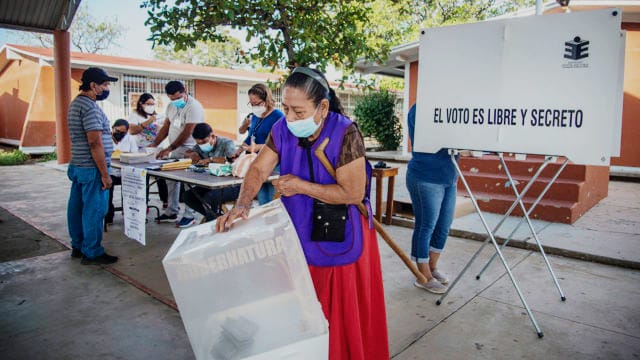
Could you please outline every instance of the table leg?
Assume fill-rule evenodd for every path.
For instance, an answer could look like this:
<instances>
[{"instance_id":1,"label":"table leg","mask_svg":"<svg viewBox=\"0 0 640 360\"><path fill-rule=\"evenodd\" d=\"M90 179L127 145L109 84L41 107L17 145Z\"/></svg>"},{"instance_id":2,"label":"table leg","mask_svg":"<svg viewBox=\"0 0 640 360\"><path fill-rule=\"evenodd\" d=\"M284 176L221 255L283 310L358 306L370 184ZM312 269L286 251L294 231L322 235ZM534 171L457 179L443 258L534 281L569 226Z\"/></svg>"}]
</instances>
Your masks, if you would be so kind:
<instances>
[{"instance_id":1,"label":"table leg","mask_svg":"<svg viewBox=\"0 0 640 360\"><path fill-rule=\"evenodd\" d=\"M382 214L382 177L380 176L376 176L376 208L375 217L378 222L381 222Z\"/></svg>"},{"instance_id":2,"label":"table leg","mask_svg":"<svg viewBox=\"0 0 640 360\"><path fill-rule=\"evenodd\" d=\"M387 200L386 213L385 223L386 225L390 225L391 224L391 220L393 209L394 184L395 176L390 176L388 180Z\"/></svg>"}]
</instances>

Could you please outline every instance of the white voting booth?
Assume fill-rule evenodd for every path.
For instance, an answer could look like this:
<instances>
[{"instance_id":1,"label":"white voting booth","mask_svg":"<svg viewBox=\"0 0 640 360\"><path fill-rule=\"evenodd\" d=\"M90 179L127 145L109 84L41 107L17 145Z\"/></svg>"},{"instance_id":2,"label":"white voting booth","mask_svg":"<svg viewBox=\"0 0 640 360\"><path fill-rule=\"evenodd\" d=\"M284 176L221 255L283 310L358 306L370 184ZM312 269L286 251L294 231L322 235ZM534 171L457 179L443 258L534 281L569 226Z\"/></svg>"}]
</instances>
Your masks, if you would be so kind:
<instances>
[{"instance_id":1,"label":"white voting booth","mask_svg":"<svg viewBox=\"0 0 640 360\"><path fill-rule=\"evenodd\" d=\"M610 156L619 156L621 130L625 34L621 29L621 12L615 9L601 10L500 20L423 30L420 41L416 125L414 151L434 153L443 148L450 149L451 158L488 234L487 239L437 302L441 303L488 242L492 243L512 282L539 336L543 335L493 235L518 205L524 214L520 224L526 222L537 244L562 300L566 299L530 220L529 215L569 161L587 165L608 165ZM454 157L459 149L497 153L516 199L501 221L492 230L488 226L473 194ZM502 152L545 155L545 160L519 194L503 157ZM530 208L526 210L522 199L547 164L556 160L558 156L566 157L562 165ZM517 226L507 240L516 232Z\"/></svg>"},{"instance_id":2,"label":"white voting booth","mask_svg":"<svg viewBox=\"0 0 640 360\"><path fill-rule=\"evenodd\" d=\"M309 359L328 359L328 326L317 298L300 243L290 218L279 199L261 207L252 209L249 220L236 222L230 232L215 233L214 223L206 223L181 232L163 260L163 265L195 355L197 359Z\"/></svg>"}]
</instances>

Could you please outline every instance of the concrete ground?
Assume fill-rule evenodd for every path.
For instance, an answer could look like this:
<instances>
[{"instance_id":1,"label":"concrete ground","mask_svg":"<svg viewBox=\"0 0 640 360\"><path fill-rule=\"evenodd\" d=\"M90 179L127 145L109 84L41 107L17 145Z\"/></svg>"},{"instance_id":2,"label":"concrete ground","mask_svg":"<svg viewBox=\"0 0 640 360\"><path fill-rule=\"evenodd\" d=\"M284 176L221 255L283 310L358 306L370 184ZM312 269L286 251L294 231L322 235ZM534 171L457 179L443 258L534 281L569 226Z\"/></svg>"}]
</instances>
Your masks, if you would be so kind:
<instances>
[{"instance_id":1,"label":"concrete ground","mask_svg":"<svg viewBox=\"0 0 640 360\"><path fill-rule=\"evenodd\" d=\"M532 250L508 247L505 256L545 336L539 340L500 262L494 263L479 281L474 276L493 251L488 246L440 306L435 305L436 296L412 286L412 275L384 242L380 241L391 352L394 359L580 359L585 358L640 359L640 270L557 256L548 257L568 301L562 302L539 253ZM122 259L114 266L82 266L53 242L34 253L31 245L25 245L24 258L15 253L2 258L0 265L0 357L4 359L64 359L87 358L112 359L187 359L193 357L179 314L172 307L173 299L160 262L179 230L169 224L158 225L150 222L147 227L147 246L143 247L122 235L122 219L119 213L104 240L105 248ZM0 211L0 251L17 245L2 246L18 228L34 232L22 237L27 240L38 237L47 244L51 238L68 245L65 213L69 184L63 171L41 165L0 167L0 206L10 214ZM640 241L640 217L632 215L640 212L640 183L612 183L609 197L573 226L545 233L552 225L542 224L541 241L572 250L566 254L598 254L610 248L607 258L623 260L618 266L639 263L635 247ZM440 269L452 277L457 275L481 244L477 241L450 237L440 264ZM407 253L410 247L411 229L392 225L385 228ZM473 228L472 217L458 219L460 229L481 238L482 231ZM402 173L396 180L396 194L401 194L405 180ZM13 215L29 224L20 226Z\"/></svg>"}]
</instances>

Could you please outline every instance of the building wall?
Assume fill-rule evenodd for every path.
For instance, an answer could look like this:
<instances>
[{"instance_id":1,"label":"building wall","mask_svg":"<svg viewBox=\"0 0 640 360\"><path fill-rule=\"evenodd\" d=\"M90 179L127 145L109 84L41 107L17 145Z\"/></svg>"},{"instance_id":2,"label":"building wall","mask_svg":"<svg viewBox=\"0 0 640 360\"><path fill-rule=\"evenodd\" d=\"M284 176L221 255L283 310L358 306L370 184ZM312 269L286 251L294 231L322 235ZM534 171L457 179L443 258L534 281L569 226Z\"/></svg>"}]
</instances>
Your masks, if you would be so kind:
<instances>
[{"instance_id":1,"label":"building wall","mask_svg":"<svg viewBox=\"0 0 640 360\"><path fill-rule=\"evenodd\" d=\"M640 167L640 147L637 143L640 138L640 24L623 23L622 28L627 31L626 38L625 63L624 74L624 92L622 122L622 134L620 156L611 160L612 165L635 167Z\"/></svg>"},{"instance_id":2,"label":"building wall","mask_svg":"<svg viewBox=\"0 0 640 360\"><path fill-rule=\"evenodd\" d=\"M410 70L409 93L409 107L416 103L417 97L418 76L418 72L419 62L415 61L410 64Z\"/></svg>"},{"instance_id":3,"label":"building wall","mask_svg":"<svg viewBox=\"0 0 640 360\"><path fill-rule=\"evenodd\" d=\"M40 73L40 67L36 62L26 60L13 60L0 74L0 138L10 140L15 142L19 142L21 138L23 128L26 120L30 102L32 97L35 85ZM55 110L53 116L55 119Z\"/></svg>"},{"instance_id":4,"label":"building wall","mask_svg":"<svg viewBox=\"0 0 640 360\"><path fill-rule=\"evenodd\" d=\"M197 95L197 99L203 106L205 110L205 121L211 125L216 134L236 140L238 124L238 113L237 109L238 95L238 86L236 83L199 80L195 80L195 86Z\"/></svg>"},{"instance_id":5,"label":"building wall","mask_svg":"<svg viewBox=\"0 0 640 360\"><path fill-rule=\"evenodd\" d=\"M39 74L30 104L26 122L23 128L21 142L21 147L53 146L55 144L56 120L55 98L53 68L48 66L41 66Z\"/></svg>"},{"instance_id":6,"label":"building wall","mask_svg":"<svg viewBox=\"0 0 640 360\"><path fill-rule=\"evenodd\" d=\"M237 107L237 122L235 132L238 141L243 141L248 135L247 131L243 134L238 134L238 129L240 125L246 116L247 115L252 112L252 108L248 105L249 101L248 94L249 89L254 85L252 84L238 84Z\"/></svg>"}]
</instances>

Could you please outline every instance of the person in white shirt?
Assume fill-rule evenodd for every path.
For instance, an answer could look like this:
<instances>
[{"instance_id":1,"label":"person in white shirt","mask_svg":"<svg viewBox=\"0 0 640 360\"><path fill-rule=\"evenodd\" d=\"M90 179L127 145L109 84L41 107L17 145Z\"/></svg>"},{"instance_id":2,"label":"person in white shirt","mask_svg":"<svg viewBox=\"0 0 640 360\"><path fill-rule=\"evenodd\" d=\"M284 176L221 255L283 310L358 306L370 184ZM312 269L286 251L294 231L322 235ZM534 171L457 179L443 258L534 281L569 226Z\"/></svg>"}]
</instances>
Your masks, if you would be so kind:
<instances>
[{"instance_id":1,"label":"person in white shirt","mask_svg":"<svg viewBox=\"0 0 640 360\"><path fill-rule=\"evenodd\" d=\"M152 144L156 138L159 130L162 126L164 121L164 117L156 112L156 103L152 94L148 93L142 93L137 101L135 110L130 113L129 120L129 132L135 139L141 151ZM158 190L158 194L165 210L168 206L168 190L166 180L157 178L156 183Z\"/></svg>"},{"instance_id":2,"label":"person in white shirt","mask_svg":"<svg viewBox=\"0 0 640 360\"><path fill-rule=\"evenodd\" d=\"M139 147L142 148L150 146L157 136L158 131L162 125L160 122L165 119L156 112L156 104L153 95L146 93L140 94L140 96L136 104L136 109L130 113L128 120L130 127L129 132L136 140Z\"/></svg>"},{"instance_id":3,"label":"person in white shirt","mask_svg":"<svg viewBox=\"0 0 640 360\"><path fill-rule=\"evenodd\" d=\"M158 132L157 136L151 146L158 146L164 139L168 137L170 144L167 148L160 150L155 157L159 158L169 157L176 159L185 158L185 152L195 146L196 142L191 135L196 124L204 122L204 110L201 104L192 96L187 93L183 84L178 81L169 81L165 87L165 91L171 102L167 105L165 122ZM179 211L179 196L180 182L167 181L169 193L168 206L164 213L157 218L156 222L176 222ZM182 227L189 226L195 222L195 215L193 210L186 207L182 217L175 225Z\"/></svg>"},{"instance_id":4,"label":"person in white shirt","mask_svg":"<svg viewBox=\"0 0 640 360\"><path fill-rule=\"evenodd\" d=\"M112 126L112 138L114 145L114 152L125 153L138 152L138 146L135 138L128 134L129 124L125 119L117 119ZM104 220L108 224L112 224L115 210L113 203L113 198L114 188L112 185L109 189L109 208ZM121 173L119 169L110 168L110 174L113 185L121 185Z\"/></svg>"}]
</instances>

